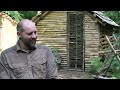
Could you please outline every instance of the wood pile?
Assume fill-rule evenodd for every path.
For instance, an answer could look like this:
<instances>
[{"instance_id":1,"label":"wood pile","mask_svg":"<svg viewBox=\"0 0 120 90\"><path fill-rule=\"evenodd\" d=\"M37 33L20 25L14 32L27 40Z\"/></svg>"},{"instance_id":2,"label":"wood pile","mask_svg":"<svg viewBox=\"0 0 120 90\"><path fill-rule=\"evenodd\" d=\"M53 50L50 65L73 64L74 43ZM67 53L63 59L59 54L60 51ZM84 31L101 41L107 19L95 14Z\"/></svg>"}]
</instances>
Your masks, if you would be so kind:
<instances>
[{"instance_id":1,"label":"wood pile","mask_svg":"<svg viewBox=\"0 0 120 90\"><path fill-rule=\"evenodd\" d=\"M101 49L105 49L108 48L109 44L105 36L107 35L105 34L104 34L100 36L100 47ZM115 40L114 39L112 36L113 35L109 35L108 37L111 43L113 44Z\"/></svg>"}]
</instances>

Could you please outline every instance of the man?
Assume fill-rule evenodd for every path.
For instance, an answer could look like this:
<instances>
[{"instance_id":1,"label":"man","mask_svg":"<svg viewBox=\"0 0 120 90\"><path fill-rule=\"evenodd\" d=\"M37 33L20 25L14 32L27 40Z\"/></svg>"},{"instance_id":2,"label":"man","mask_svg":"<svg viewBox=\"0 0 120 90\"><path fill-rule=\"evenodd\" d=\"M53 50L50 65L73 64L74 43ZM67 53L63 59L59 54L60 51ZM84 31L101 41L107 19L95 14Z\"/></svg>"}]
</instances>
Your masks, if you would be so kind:
<instances>
[{"instance_id":1,"label":"man","mask_svg":"<svg viewBox=\"0 0 120 90\"><path fill-rule=\"evenodd\" d=\"M38 44L36 44L37 34L37 30L35 24L35 23L30 20L26 19L24 19L20 21L17 26L17 34L19 38L15 46L9 48L5 50L1 53L0 60L0 78L5 79L56 79L57 77L57 67L55 62L55 58L51 51L48 47Z\"/></svg>"}]
</instances>

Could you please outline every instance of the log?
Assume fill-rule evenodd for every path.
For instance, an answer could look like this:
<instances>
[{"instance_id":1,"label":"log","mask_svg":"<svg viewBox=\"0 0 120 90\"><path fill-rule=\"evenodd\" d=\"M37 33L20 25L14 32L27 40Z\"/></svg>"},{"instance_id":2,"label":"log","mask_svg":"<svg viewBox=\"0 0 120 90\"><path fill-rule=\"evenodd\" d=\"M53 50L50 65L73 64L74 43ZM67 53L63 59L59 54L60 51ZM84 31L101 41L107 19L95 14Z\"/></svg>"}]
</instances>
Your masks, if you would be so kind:
<instances>
[{"instance_id":1,"label":"log","mask_svg":"<svg viewBox=\"0 0 120 90\"><path fill-rule=\"evenodd\" d=\"M111 48L119 61L120 63L120 59L116 51L109 40L109 39L106 35L106 38Z\"/></svg>"},{"instance_id":2,"label":"log","mask_svg":"<svg viewBox=\"0 0 120 90\"><path fill-rule=\"evenodd\" d=\"M112 77L106 77L99 75L93 75L91 76L95 79L112 79Z\"/></svg>"},{"instance_id":3,"label":"log","mask_svg":"<svg viewBox=\"0 0 120 90\"><path fill-rule=\"evenodd\" d=\"M107 51L98 51L98 55L99 54L111 53L111 50Z\"/></svg>"},{"instance_id":4,"label":"log","mask_svg":"<svg viewBox=\"0 0 120 90\"><path fill-rule=\"evenodd\" d=\"M98 54L102 54L111 53L111 50L107 51L98 51ZM115 50L118 55L120 52L120 50Z\"/></svg>"}]
</instances>

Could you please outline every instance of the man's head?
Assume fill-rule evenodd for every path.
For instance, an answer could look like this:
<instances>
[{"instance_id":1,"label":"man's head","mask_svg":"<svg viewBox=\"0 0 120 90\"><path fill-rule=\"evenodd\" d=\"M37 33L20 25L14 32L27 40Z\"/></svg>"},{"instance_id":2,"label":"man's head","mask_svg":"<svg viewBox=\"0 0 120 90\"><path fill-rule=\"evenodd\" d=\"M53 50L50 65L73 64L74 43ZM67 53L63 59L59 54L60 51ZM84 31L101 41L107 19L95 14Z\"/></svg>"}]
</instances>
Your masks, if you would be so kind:
<instances>
[{"instance_id":1,"label":"man's head","mask_svg":"<svg viewBox=\"0 0 120 90\"><path fill-rule=\"evenodd\" d=\"M26 19L24 19L20 21L17 26L17 34L19 38L22 42L25 48L29 49L33 49L35 47L37 36L37 30L35 24L35 23L30 20Z\"/></svg>"}]
</instances>

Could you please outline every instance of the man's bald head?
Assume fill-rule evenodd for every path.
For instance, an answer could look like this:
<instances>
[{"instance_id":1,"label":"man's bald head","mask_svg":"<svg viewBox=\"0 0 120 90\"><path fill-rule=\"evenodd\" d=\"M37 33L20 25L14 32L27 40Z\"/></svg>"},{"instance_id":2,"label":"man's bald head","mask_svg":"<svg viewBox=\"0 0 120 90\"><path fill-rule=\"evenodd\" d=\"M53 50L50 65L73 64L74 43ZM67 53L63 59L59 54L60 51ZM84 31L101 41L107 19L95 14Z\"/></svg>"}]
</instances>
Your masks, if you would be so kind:
<instances>
[{"instance_id":1,"label":"man's bald head","mask_svg":"<svg viewBox=\"0 0 120 90\"><path fill-rule=\"evenodd\" d=\"M17 36L18 34L20 44L22 48L27 49L34 49L35 47L37 36L37 30L34 22L28 19L24 19L20 21L17 26Z\"/></svg>"},{"instance_id":2,"label":"man's bald head","mask_svg":"<svg viewBox=\"0 0 120 90\"><path fill-rule=\"evenodd\" d=\"M20 32L24 31L25 28L30 26L33 25L35 26L35 23L32 21L28 19L24 19L20 21L17 25L17 31L21 31Z\"/></svg>"}]
</instances>

